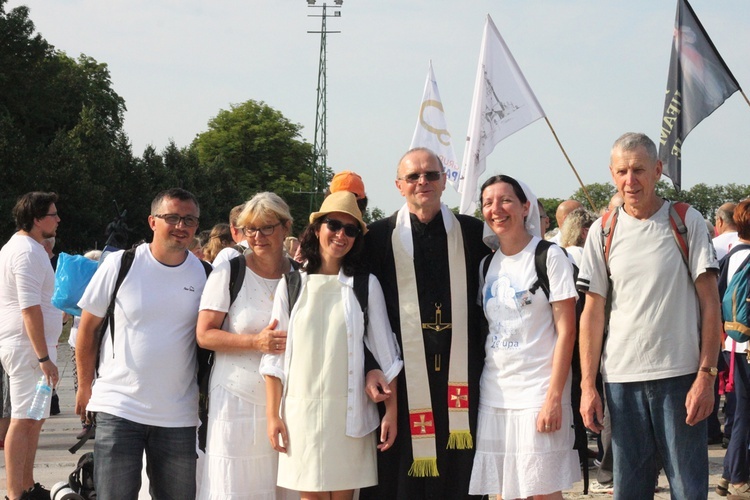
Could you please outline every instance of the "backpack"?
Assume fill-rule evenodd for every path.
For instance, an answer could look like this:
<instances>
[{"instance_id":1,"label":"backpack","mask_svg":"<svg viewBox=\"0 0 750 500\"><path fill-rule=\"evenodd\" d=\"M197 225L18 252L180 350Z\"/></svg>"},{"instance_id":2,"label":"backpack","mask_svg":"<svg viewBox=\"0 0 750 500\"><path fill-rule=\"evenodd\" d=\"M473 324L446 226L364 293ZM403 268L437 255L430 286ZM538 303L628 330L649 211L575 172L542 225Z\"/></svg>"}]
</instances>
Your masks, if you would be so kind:
<instances>
[{"instance_id":1,"label":"backpack","mask_svg":"<svg viewBox=\"0 0 750 500\"><path fill-rule=\"evenodd\" d=\"M85 500L94 500L97 498L94 484L94 456L93 452L87 452L80 457L76 469L69 475L68 482L68 487Z\"/></svg>"},{"instance_id":2,"label":"backpack","mask_svg":"<svg viewBox=\"0 0 750 500\"><path fill-rule=\"evenodd\" d=\"M724 321L724 329L727 335L737 342L745 342L750 340L750 255L744 259L730 280L727 282L729 262L731 256L739 251L750 249L750 245L742 244L736 246L722 259L719 284L722 300L722 317Z\"/></svg>"},{"instance_id":3,"label":"backpack","mask_svg":"<svg viewBox=\"0 0 750 500\"><path fill-rule=\"evenodd\" d=\"M536 280L529 289L530 294L534 294L537 290L541 288L548 300L550 293L549 277L547 271L547 256L549 248L556 244L550 241L541 239L536 247L534 259L535 269L537 276ZM484 257L482 263L482 273L483 279L485 279L490 266L493 254ZM577 272L577 268L574 264L574 276ZM567 255L567 253L563 247L559 248ZM575 275L573 280L577 279Z\"/></svg>"},{"instance_id":4,"label":"backpack","mask_svg":"<svg viewBox=\"0 0 750 500\"><path fill-rule=\"evenodd\" d=\"M689 250L687 236L688 231L685 222L686 214L690 205L684 202L676 202L668 201L669 207L670 226L677 245L680 251L682 258L686 265L690 275L689 254ZM621 207L615 209L602 215L601 234L603 243L604 259L608 276L610 275L610 270L608 262L615 227Z\"/></svg>"}]
</instances>

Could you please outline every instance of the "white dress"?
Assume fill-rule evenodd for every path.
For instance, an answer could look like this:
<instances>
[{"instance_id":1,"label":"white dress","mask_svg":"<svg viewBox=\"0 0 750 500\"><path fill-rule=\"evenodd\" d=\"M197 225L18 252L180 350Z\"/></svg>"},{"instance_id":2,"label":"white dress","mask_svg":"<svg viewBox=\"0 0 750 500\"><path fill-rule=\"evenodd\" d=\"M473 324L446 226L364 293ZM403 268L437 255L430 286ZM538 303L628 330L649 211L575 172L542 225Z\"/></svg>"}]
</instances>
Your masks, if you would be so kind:
<instances>
[{"instance_id":1,"label":"white dress","mask_svg":"<svg viewBox=\"0 0 750 500\"><path fill-rule=\"evenodd\" d=\"M373 432L360 438L346 436L346 426L348 387L348 343L341 289L342 285L337 276L313 274L308 276L308 281L299 298L299 304L292 321L295 331L293 353L288 374L283 416L288 434L287 453L279 455L279 485L293 490L316 492L354 489L377 484L376 445Z\"/></svg>"},{"instance_id":2,"label":"white dress","mask_svg":"<svg viewBox=\"0 0 750 500\"><path fill-rule=\"evenodd\" d=\"M507 257L498 249L490 265L482 291L483 307L491 329L486 341L486 359L480 383L480 402L477 429L477 446L469 489L470 494L501 494L503 498L521 498L552 493L570 488L581 477L577 454L573 449L574 435L570 394L570 373L564 388L562 402L562 426L557 432L541 433L536 430L536 421L545 399L552 372L552 360L557 338L549 302L577 297L570 261L557 246L549 247L547 266L550 285L550 301L540 288L533 294L528 291L537 278L534 263L534 251L540 239L535 236L522 251Z\"/></svg>"},{"instance_id":3,"label":"white dress","mask_svg":"<svg viewBox=\"0 0 750 500\"><path fill-rule=\"evenodd\" d=\"M201 500L274 500L291 497L291 493L276 486L278 454L270 445L266 430L265 395L265 383L258 370L261 357L261 352L245 352L239 353L217 352L210 382L210 398L206 453L197 498ZM245 281L222 327L228 332L238 334L258 334L270 321L274 290L279 280L264 279L246 267ZM201 300L200 310L226 311L229 304L229 262L217 267L210 275Z\"/></svg>"}]
</instances>

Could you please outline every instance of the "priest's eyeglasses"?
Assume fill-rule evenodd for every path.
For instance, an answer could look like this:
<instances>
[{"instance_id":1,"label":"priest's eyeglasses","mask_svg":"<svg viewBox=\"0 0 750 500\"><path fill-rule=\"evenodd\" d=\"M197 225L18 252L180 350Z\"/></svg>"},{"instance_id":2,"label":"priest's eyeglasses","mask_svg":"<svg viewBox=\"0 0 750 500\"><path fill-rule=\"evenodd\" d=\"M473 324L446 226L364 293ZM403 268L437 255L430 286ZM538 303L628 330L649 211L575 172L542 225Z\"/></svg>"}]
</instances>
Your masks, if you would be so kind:
<instances>
[{"instance_id":1,"label":"priest's eyeglasses","mask_svg":"<svg viewBox=\"0 0 750 500\"><path fill-rule=\"evenodd\" d=\"M423 176L426 182L434 182L440 179L444 172L438 171L429 171L422 173L412 173L407 175L403 177L399 177L398 180L403 180L410 184L417 183Z\"/></svg>"},{"instance_id":2,"label":"priest's eyeglasses","mask_svg":"<svg viewBox=\"0 0 750 500\"><path fill-rule=\"evenodd\" d=\"M199 218L192 215L188 215L183 217L176 214L155 214L154 217L159 218L163 220L168 224L173 226L177 226L182 221L185 227L194 227L198 226L199 222Z\"/></svg>"},{"instance_id":3,"label":"priest's eyeglasses","mask_svg":"<svg viewBox=\"0 0 750 500\"><path fill-rule=\"evenodd\" d=\"M281 225L281 221L277 223L272 225L268 225L257 228L251 227L244 227L240 228L246 237L255 237L258 232L265 236L269 236L273 234L277 226Z\"/></svg>"},{"instance_id":4,"label":"priest's eyeglasses","mask_svg":"<svg viewBox=\"0 0 750 500\"><path fill-rule=\"evenodd\" d=\"M360 229L357 225L351 224L346 224L338 220L326 218L324 222L327 226L327 227L331 232L336 233L343 229L344 233L347 237L354 238L360 233Z\"/></svg>"}]
</instances>

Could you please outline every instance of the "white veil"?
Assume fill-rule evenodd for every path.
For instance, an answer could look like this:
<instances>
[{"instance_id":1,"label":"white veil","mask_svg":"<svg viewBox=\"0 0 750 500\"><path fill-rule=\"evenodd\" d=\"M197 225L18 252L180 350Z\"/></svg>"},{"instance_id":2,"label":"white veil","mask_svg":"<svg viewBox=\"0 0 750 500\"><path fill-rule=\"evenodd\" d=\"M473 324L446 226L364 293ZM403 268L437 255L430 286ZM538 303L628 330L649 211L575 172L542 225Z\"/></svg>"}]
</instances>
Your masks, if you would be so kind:
<instances>
[{"instance_id":1,"label":"white veil","mask_svg":"<svg viewBox=\"0 0 750 500\"><path fill-rule=\"evenodd\" d=\"M528 186L524 182L517 180L524 192L529 203L529 212L525 219L525 227L528 233L534 236L542 237L540 224L541 224L537 198ZM482 239L485 244L495 252L499 247L499 241L496 235L485 221L484 226Z\"/></svg>"}]
</instances>

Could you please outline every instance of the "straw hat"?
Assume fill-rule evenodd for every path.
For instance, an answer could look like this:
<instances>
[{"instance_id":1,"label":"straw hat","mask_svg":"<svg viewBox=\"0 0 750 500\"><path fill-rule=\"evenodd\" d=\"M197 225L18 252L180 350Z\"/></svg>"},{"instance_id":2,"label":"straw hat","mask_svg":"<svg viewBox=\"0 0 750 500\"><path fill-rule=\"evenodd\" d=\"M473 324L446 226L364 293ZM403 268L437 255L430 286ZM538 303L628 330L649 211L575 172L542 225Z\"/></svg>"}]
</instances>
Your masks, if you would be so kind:
<instances>
[{"instance_id":1,"label":"straw hat","mask_svg":"<svg viewBox=\"0 0 750 500\"><path fill-rule=\"evenodd\" d=\"M309 218L309 222L312 223L319 218L334 212L339 212L348 214L357 219L362 231L363 236L368 230L356 202L356 198L353 193L346 191L338 191L325 198L321 206L319 211L312 213Z\"/></svg>"}]
</instances>

